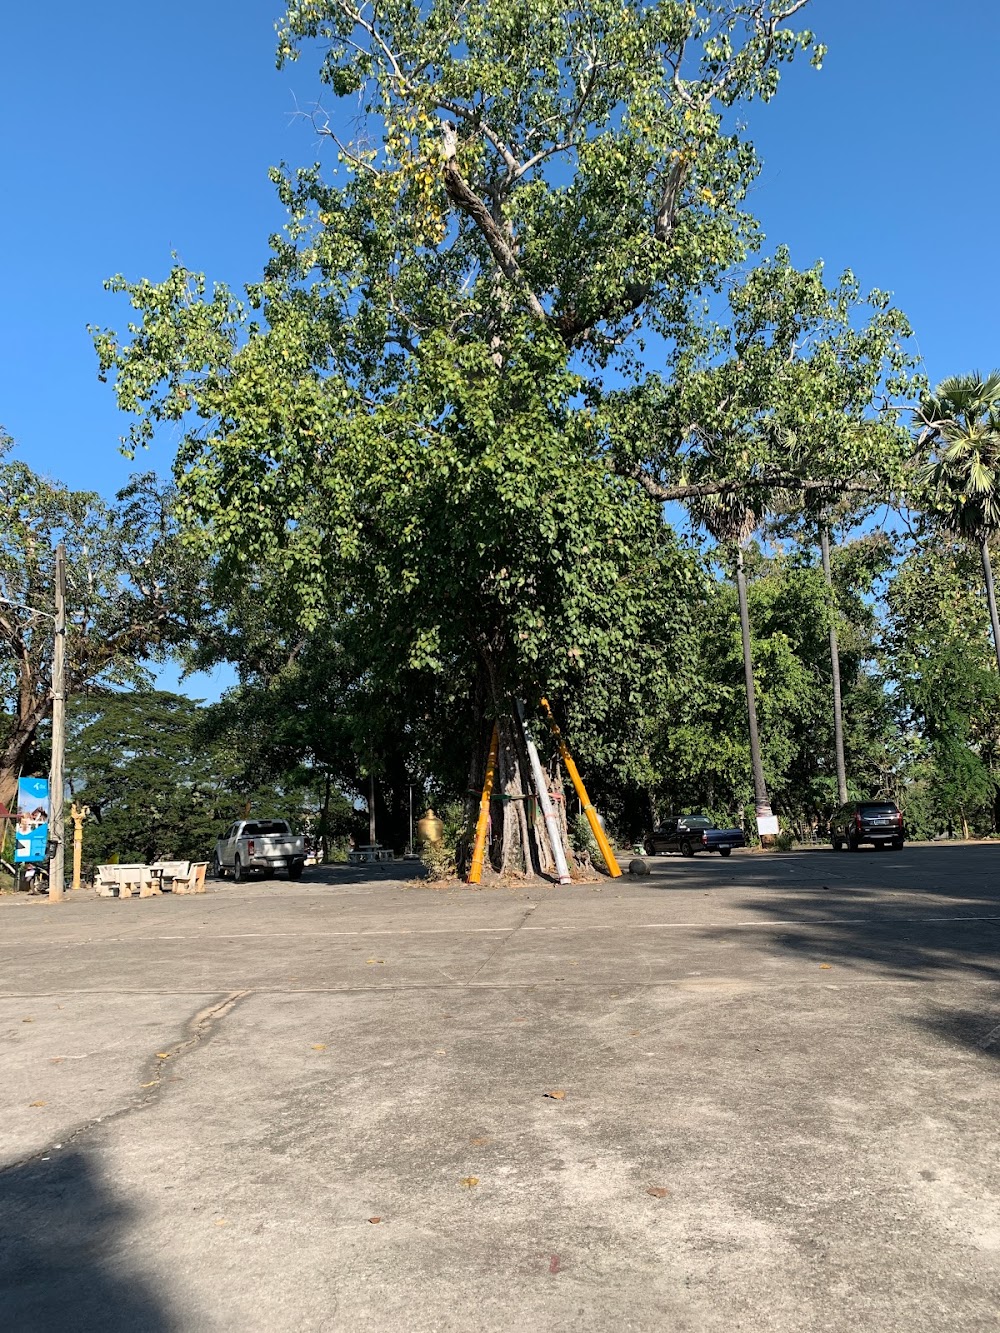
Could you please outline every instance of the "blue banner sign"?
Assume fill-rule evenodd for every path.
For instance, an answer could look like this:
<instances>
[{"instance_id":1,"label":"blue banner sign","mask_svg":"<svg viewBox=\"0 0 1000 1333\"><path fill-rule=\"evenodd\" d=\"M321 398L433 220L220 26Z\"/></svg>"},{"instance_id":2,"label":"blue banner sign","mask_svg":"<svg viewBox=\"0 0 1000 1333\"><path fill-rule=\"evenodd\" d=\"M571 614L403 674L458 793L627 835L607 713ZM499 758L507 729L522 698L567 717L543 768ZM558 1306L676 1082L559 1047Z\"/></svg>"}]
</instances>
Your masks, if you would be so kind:
<instances>
[{"instance_id":1,"label":"blue banner sign","mask_svg":"<svg viewBox=\"0 0 1000 1333\"><path fill-rule=\"evenodd\" d=\"M49 782L45 779L21 777L18 786L18 804L14 862L45 862L48 839L49 804Z\"/></svg>"}]
</instances>

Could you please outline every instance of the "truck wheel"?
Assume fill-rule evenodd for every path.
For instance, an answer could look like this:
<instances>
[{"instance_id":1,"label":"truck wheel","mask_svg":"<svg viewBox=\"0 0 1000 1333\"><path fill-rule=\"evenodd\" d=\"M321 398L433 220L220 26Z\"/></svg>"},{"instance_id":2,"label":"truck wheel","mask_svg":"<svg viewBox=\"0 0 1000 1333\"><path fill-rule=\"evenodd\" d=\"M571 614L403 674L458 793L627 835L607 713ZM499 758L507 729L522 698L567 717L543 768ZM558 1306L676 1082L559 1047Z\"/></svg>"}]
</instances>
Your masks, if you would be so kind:
<instances>
[{"instance_id":1,"label":"truck wheel","mask_svg":"<svg viewBox=\"0 0 1000 1333\"><path fill-rule=\"evenodd\" d=\"M839 852L842 850L843 844L841 839L835 835L832 835L831 840L832 850L835 852Z\"/></svg>"},{"instance_id":2,"label":"truck wheel","mask_svg":"<svg viewBox=\"0 0 1000 1333\"><path fill-rule=\"evenodd\" d=\"M904 838L893 838L891 845L894 850L902 850L904 846Z\"/></svg>"},{"instance_id":3,"label":"truck wheel","mask_svg":"<svg viewBox=\"0 0 1000 1333\"><path fill-rule=\"evenodd\" d=\"M848 852L857 853L860 849L860 842L853 836L848 834L847 843Z\"/></svg>"},{"instance_id":4,"label":"truck wheel","mask_svg":"<svg viewBox=\"0 0 1000 1333\"><path fill-rule=\"evenodd\" d=\"M224 878L224 868L219 859L217 854L213 855L212 870L212 876L219 879Z\"/></svg>"},{"instance_id":5,"label":"truck wheel","mask_svg":"<svg viewBox=\"0 0 1000 1333\"><path fill-rule=\"evenodd\" d=\"M720 848L720 856L724 858L731 856L731 848Z\"/></svg>"},{"instance_id":6,"label":"truck wheel","mask_svg":"<svg viewBox=\"0 0 1000 1333\"><path fill-rule=\"evenodd\" d=\"M650 856L655 855L655 847L651 841L648 840L643 843L645 855Z\"/></svg>"},{"instance_id":7,"label":"truck wheel","mask_svg":"<svg viewBox=\"0 0 1000 1333\"><path fill-rule=\"evenodd\" d=\"M693 857L694 853L692 845L689 841L685 840L681 845L681 852L684 857Z\"/></svg>"},{"instance_id":8,"label":"truck wheel","mask_svg":"<svg viewBox=\"0 0 1000 1333\"><path fill-rule=\"evenodd\" d=\"M243 868L240 856L237 854L234 859L233 874L233 879L235 883L243 882L244 878Z\"/></svg>"}]
</instances>

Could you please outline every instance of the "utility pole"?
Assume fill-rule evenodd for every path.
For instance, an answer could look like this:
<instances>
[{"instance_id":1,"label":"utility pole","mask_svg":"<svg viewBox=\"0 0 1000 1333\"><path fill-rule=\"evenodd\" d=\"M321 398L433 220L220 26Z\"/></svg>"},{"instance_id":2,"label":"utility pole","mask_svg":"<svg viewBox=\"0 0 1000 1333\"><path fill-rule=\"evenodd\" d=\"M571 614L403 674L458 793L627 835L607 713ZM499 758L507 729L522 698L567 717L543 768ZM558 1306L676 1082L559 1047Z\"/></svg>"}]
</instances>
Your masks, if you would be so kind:
<instances>
[{"instance_id":1,"label":"utility pole","mask_svg":"<svg viewBox=\"0 0 1000 1333\"><path fill-rule=\"evenodd\" d=\"M66 702L65 681L66 611L65 546L60 541L55 552L55 626L52 677L52 749L49 794L50 801L49 820L49 837L54 847L49 866L49 901L61 901L64 894L65 860L64 805L65 707Z\"/></svg>"},{"instance_id":2,"label":"utility pole","mask_svg":"<svg viewBox=\"0 0 1000 1333\"><path fill-rule=\"evenodd\" d=\"M844 805L848 800L843 723L842 694L838 638L835 620L835 610L830 551L830 532L826 521L820 521L820 539L822 564L830 605L829 638L831 658L833 694L835 759L839 804Z\"/></svg>"}]
</instances>

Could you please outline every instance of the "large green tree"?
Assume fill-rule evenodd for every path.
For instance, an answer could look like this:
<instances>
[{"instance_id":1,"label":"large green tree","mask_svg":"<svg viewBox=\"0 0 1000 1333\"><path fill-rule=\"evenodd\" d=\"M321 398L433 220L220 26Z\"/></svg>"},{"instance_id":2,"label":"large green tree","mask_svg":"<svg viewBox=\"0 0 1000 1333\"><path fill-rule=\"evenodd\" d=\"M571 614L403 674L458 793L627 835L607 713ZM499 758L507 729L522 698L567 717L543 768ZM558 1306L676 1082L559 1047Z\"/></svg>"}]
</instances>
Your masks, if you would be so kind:
<instances>
[{"instance_id":1,"label":"large green tree","mask_svg":"<svg viewBox=\"0 0 1000 1333\"><path fill-rule=\"evenodd\" d=\"M337 166L273 174L290 219L264 275L241 299L178 266L163 283L113 281L139 314L128 334L96 333L102 373L113 376L120 405L137 416L127 447L143 444L161 423L184 423L176 477L188 513L229 578L260 596L280 596L305 628L334 627L367 643L366 687L373 696L406 673L435 673L461 702L449 719L452 740L482 757L493 716L500 721L505 869L529 864L521 764L509 699L550 695L593 764L621 765L672 676L686 669L691 611L702 578L698 561L665 526L656 500L797 480L809 486L873 485L881 455L844 460L843 405L822 397L848 363L859 387L882 384L906 328L882 298L859 341L825 312L851 295L827 293L817 272L798 276L783 255L737 289L731 333L720 334L705 305L761 240L744 203L758 164L740 123L743 107L774 94L781 65L802 52L819 64L823 48L790 22L806 1L550 0L490 0L474 7L392 0L373 8L339 0L292 3L280 28L280 60L317 51L323 81L362 115L363 129L349 141L337 116L316 118L337 149ZM828 435L793 432L808 410ZM668 372L651 379L642 337ZM790 353L791 367L773 382L768 367Z\"/></svg>"}]
</instances>

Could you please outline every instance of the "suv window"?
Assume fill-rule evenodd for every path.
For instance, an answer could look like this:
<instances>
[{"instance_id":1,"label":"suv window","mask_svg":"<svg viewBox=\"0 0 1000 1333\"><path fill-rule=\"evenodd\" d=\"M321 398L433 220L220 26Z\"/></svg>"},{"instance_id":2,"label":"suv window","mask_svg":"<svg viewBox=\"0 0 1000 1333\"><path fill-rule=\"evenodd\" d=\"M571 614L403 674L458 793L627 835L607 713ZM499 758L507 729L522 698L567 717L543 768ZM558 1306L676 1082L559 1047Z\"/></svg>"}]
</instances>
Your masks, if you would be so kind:
<instances>
[{"instance_id":1,"label":"suv window","mask_svg":"<svg viewBox=\"0 0 1000 1333\"><path fill-rule=\"evenodd\" d=\"M876 816L893 815L898 813L897 806L892 802L872 803L865 802L859 806L860 811L863 816Z\"/></svg>"}]
</instances>

